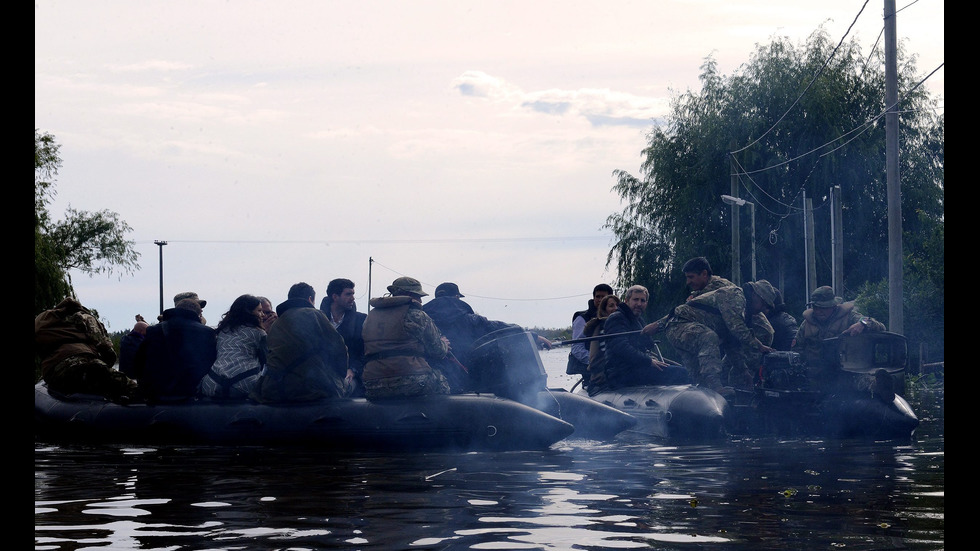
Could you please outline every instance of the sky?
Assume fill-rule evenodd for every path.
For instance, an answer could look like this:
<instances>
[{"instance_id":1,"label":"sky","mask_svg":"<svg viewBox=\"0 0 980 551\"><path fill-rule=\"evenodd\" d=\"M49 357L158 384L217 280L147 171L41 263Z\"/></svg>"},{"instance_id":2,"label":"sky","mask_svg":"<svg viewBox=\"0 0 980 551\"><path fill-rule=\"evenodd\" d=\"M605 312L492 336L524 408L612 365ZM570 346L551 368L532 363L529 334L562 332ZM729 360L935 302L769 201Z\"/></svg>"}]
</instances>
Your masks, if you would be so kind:
<instances>
[{"instance_id":1,"label":"sky","mask_svg":"<svg viewBox=\"0 0 980 551\"><path fill-rule=\"evenodd\" d=\"M474 309L489 318L532 327L569 327L573 312L584 308L595 284L615 282L615 265L606 263L614 238L604 221L624 207L613 188L616 169L639 175L647 133L668 114L671 98L699 87L700 67L710 55L726 76L748 61L756 46L784 36L798 44L822 25L834 42L855 36L868 52L881 33L883 1L660 0L406 1L35 1L35 129L55 135L62 159L50 212L60 219L66 208L115 211L130 225L141 268L130 274L71 275L80 302L97 310L111 332L130 328L137 313L152 319L160 310L161 251L165 308L180 291L194 291L209 302L204 313L213 327L238 295L249 293L284 302L289 286L304 280L317 290L317 304L331 278L354 280L360 312L398 276L414 276L430 295L440 282L454 281ZM923 77L944 63L944 5L942 0L897 1L897 36ZM924 84L944 104L944 69L939 69ZM648 314L661 316L673 305L661 305Z\"/></svg>"}]
</instances>

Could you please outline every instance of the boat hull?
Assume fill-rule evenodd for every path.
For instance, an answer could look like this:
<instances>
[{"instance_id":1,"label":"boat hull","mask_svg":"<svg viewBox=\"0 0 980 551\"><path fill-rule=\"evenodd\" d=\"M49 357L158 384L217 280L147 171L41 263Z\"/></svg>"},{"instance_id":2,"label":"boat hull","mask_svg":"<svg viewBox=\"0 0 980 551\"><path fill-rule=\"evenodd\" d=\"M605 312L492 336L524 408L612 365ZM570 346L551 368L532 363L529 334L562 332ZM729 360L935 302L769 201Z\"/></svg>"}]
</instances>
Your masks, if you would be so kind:
<instances>
[{"instance_id":1,"label":"boat hull","mask_svg":"<svg viewBox=\"0 0 980 551\"><path fill-rule=\"evenodd\" d=\"M525 405L495 396L471 394L371 401L364 399L333 399L307 403L267 405L241 401L225 402L198 400L172 404L117 404L92 396L55 397L42 382L35 385L35 435L37 439L153 445L163 444L311 446L339 449L502 451L544 449L572 434L574 427L568 423Z\"/></svg>"},{"instance_id":2,"label":"boat hull","mask_svg":"<svg viewBox=\"0 0 980 551\"><path fill-rule=\"evenodd\" d=\"M611 439L621 432L634 426L638 421L621 410L560 389L548 389L546 385L547 377L534 336L514 326L487 334L475 343L470 362L470 373L476 391L501 396L519 402L568 422L576 428L571 437L589 439Z\"/></svg>"},{"instance_id":3,"label":"boat hull","mask_svg":"<svg viewBox=\"0 0 980 551\"><path fill-rule=\"evenodd\" d=\"M910 405L902 396L896 394L888 398L884 398L854 393L840 394L828 394L819 392L765 389L754 389L750 391L740 391L735 401L732 432L751 435L772 434L783 436L822 436L838 438L882 439L911 438L920 421Z\"/></svg>"},{"instance_id":4,"label":"boat hull","mask_svg":"<svg viewBox=\"0 0 980 551\"><path fill-rule=\"evenodd\" d=\"M621 432L634 428L639 421L634 416L608 405L593 400L587 397L561 389L551 389L537 393L535 402L527 404L554 417L561 419L573 425L575 429L570 438L601 440L611 439Z\"/></svg>"}]
</instances>

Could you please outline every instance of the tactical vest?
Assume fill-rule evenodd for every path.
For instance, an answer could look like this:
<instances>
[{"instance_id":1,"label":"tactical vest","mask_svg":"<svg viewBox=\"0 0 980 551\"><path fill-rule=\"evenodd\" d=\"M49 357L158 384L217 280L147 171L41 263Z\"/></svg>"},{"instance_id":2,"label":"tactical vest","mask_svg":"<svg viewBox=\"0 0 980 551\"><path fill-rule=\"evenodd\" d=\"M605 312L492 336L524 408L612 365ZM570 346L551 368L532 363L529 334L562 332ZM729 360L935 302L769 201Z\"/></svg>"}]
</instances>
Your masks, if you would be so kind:
<instances>
[{"instance_id":1,"label":"tactical vest","mask_svg":"<svg viewBox=\"0 0 980 551\"><path fill-rule=\"evenodd\" d=\"M399 296L371 300L373 308L365 320L362 332L362 337L364 341L365 363L363 379L367 380L426 372L432 370L425 359L425 349L423 343L407 330L406 318L413 303L411 297Z\"/></svg>"},{"instance_id":2,"label":"tactical vest","mask_svg":"<svg viewBox=\"0 0 980 551\"><path fill-rule=\"evenodd\" d=\"M808 309L803 313L803 317L806 323L802 325L800 333L797 335L797 339L814 339L834 337L842 333L850 325L848 322L851 312L855 307L854 302L846 302L839 305L836 310L828 320L821 322L814 317L812 309Z\"/></svg>"}]
</instances>

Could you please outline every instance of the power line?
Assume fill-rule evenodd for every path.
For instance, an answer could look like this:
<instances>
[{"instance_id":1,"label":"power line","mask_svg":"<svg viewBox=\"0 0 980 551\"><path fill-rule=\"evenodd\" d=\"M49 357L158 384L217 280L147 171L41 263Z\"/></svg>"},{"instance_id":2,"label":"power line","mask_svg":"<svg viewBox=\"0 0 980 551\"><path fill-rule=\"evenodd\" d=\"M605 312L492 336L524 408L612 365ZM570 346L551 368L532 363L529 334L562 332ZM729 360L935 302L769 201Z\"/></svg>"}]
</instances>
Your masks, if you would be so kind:
<instances>
[{"instance_id":1,"label":"power line","mask_svg":"<svg viewBox=\"0 0 980 551\"><path fill-rule=\"evenodd\" d=\"M220 244L311 244L320 245L343 244L435 244L458 243L497 243L520 242L549 242L572 241L607 240L612 239L611 234L601 236L570 236L536 237L460 238L429 238L407 239L342 239L320 240L191 240L167 239L167 243ZM151 244L153 240L134 241L139 244Z\"/></svg>"}]
</instances>

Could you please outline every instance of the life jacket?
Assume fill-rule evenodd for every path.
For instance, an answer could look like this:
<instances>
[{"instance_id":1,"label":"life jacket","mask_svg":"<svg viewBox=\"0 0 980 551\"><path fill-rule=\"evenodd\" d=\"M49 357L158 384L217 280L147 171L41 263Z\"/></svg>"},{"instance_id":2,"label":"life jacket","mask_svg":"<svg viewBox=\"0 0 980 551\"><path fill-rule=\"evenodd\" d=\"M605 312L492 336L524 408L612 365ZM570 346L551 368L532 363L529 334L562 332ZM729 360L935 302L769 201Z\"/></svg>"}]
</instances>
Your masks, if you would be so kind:
<instances>
[{"instance_id":1,"label":"life jacket","mask_svg":"<svg viewBox=\"0 0 980 551\"><path fill-rule=\"evenodd\" d=\"M72 356L82 356L103 361L109 367L113 366L116 360L116 355L103 324L86 308L73 298L66 298L54 308L38 314L35 319L35 349L41 360L42 373L46 373L63 360Z\"/></svg>"},{"instance_id":2,"label":"life jacket","mask_svg":"<svg viewBox=\"0 0 980 551\"><path fill-rule=\"evenodd\" d=\"M362 332L364 343L364 370L363 377L365 381L389 377L424 373L432 370L425 358L426 351L422 342L407 330L406 319L409 309L421 307L407 296L373 298L370 303L373 308L365 320Z\"/></svg>"},{"instance_id":3,"label":"life jacket","mask_svg":"<svg viewBox=\"0 0 980 551\"><path fill-rule=\"evenodd\" d=\"M806 322L802 325L796 339L815 339L835 337L843 332L849 325L848 321L851 313L855 306L854 301L839 304L831 317L824 321L817 320L812 309L808 309L803 313L803 317Z\"/></svg>"}]
</instances>

